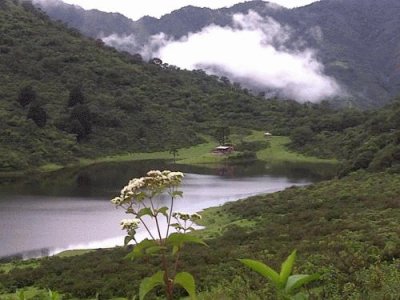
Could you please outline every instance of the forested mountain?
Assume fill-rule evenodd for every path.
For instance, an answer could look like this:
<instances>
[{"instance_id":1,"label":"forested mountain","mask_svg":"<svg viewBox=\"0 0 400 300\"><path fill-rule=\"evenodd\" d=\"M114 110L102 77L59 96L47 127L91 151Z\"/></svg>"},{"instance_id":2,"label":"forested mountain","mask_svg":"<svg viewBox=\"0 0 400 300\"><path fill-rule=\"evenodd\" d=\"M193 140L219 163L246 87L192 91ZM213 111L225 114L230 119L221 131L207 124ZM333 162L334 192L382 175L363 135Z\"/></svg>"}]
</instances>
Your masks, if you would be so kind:
<instances>
[{"instance_id":1,"label":"forested mountain","mask_svg":"<svg viewBox=\"0 0 400 300\"><path fill-rule=\"evenodd\" d=\"M253 96L246 90L224 78L206 75L203 71L185 71L153 59L148 63L141 60L140 56L117 52L100 41L84 37L77 31L53 22L27 2L20 3L2 0L0 14L0 80L0 171L21 170L49 163L65 164L81 157L94 157L127 152L163 150L201 143L203 135L213 135L217 127L226 126L262 130L269 129L275 134L292 135L293 147L318 156L333 157L350 160L345 169L367 168L375 158L374 166L380 168L395 166L399 160L398 153L398 103L378 112L360 112L351 109L338 111L330 108L325 101L321 104L299 103ZM353 161L358 157L364 161L353 166ZM363 146L365 141L371 141L371 147Z\"/></svg>"},{"instance_id":2,"label":"forested mountain","mask_svg":"<svg viewBox=\"0 0 400 300\"><path fill-rule=\"evenodd\" d=\"M299 116L313 115L322 116L317 105L301 105L290 101L266 100L260 97L255 97L225 79L207 75L201 71L184 71L156 60L146 63L137 56L118 52L99 41L84 37L77 31L51 21L28 2L22 2L2 0L0 14L0 167L1 171L23 170L48 163L64 164L80 157L90 157L138 151L168 150L172 147L193 145L202 142L202 134L210 135L218 126L278 130L295 127L298 119L293 118L294 112Z\"/></svg>"},{"instance_id":3,"label":"forested mountain","mask_svg":"<svg viewBox=\"0 0 400 300\"><path fill-rule=\"evenodd\" d=\"M330 157L335 157L343 162L342 175L361 169L367 169L374 172L378 171L389 170L396 173L400 171L400 99L383 108L362 113L345 113L333 115L327 115L320 118L311 118L305 119L302 125L291 131L292 143L292 147L298 151L302 151L310 155Z\"/></svg>"},{"instance_id":4,"label":"forested mountain","mask_svg":"<svg viewBox=\"0 0 400 300\"><path fill-rule=\"evenodd\" d=\"M77 7L66 5L55 0L44 2L53 4L40 4L52 18L61 20L95 38L103 38L113 33L125 36L134 35L134 44L130 38L127 45L119 44L113 45L137 53L146 42L150 36L163 32L169 36L177 39L191 32L198 32L207 25L214 24L223 26L232 25L232 15L253 10L263 17L271 17L282 25L289 26L294 38L286 42L285 46L292 49L310 48L317 50L317 57L324 65L326 74L335 78L346 93L341 96L347 101L341 101L342 105L356 105L363 108L383 105L400 93L400 79L399 60L400 46L396 38L400 30L400 3L396 0L323 0L304 7L293 9L287 9L262 1L252 1L221 9L213 10L205 8L186 7L159 18L145 17L135 22L115 14L107 14L96 11L85 11Z\"/></svg>"}]
</instances>

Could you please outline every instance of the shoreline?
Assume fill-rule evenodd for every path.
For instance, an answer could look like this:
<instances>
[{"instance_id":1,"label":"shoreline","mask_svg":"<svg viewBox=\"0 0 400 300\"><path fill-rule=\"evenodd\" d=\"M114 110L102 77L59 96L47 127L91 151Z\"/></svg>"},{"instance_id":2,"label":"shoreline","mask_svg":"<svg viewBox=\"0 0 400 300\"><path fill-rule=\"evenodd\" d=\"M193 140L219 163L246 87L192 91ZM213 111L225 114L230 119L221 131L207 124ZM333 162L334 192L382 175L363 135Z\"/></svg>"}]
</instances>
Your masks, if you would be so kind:
<instances>
[{"instance_id":1,"label":"shoreline","mask_svg":"<svg viewBox=\"0 0 400 300\"><path fill-rule=\"evenodd\" d=\"M219 212L227 204L236 202L245 201L252 198L281 192L294 186L299 187L299 188L312 185L317 182L311 182L292 184L276 190L253 193L241 196L234 199L219 203L218 202L210 206L198 210L197 213L201 214L203 218L199 223L200 228L192 233L192 234L201 236L204 239L216 238L215 237L214 233L221 230L232 224L244 227L252 225L252 222L245 220L231 220L229 216L224 214L222 218ZM68 257L78 255L80 255L99 250L112 250L123 246L123 241L124 235L119 236L100 241L88 241L86 245L100 244L105 241L113 241L113 246L107 246L91 247L83 247L73 248L73 245L62 247L57 247L45 249L31 250L0 258L0 270L6 266L22 264L32 262L38 262L43 259L51 257ZM27 257L26 255L30 253L37 253L36 256ZM75 245L83 245L83 243L78 243ZM218 218L218 222L213 221ZM38 255L37 254L42 251L42 253ZM47 255L44 251L48 251Z\"/></svg>"},{"instance_id":2,"label":"shoreline","mask_svg":"<svg viewBox=\"0 0 400 300\"><path fill-rule=\"evenodd\" d=\"M218 145L207 137L207 142L187 148L182 148L178 149L178 154L175 160L169 151L149 152L136 152L111 155L95 158L80 158L77 162L65 165L61 165L50 163L31 170L23 171L24 170L5 172L0 172L0 185L2 184L1 180L16 179L32 174L39 175L72 168L81 168L102 163L121 162L128 162L150 160L162 160L171 161L175 164L180 165L187 165L208 167L212 168L226 162L232 165L245 162L240 160L229 163L229 155L216 155L210 152ZM255 131L250 135L245 137L244 141L248 142L263 141L267 140L270 144L269 147L256 151L256 155L257 161L265 162L272 165L288 163L316 165L338 165L339 162L335 159L326 159L309 156L306 156L300 153L289 151L286 146L291 140L285 136L273 136L266 139L261 132Z\"/></svg>"}]
</instances>

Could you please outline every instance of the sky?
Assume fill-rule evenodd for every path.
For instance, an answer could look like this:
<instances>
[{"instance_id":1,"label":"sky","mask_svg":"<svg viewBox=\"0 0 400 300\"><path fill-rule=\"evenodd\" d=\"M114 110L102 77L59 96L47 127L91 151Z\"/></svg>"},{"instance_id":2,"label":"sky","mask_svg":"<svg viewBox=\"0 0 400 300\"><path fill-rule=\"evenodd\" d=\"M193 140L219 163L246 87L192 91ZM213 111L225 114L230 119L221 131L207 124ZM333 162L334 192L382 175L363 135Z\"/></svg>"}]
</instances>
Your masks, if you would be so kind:
<instances>
[{"instance_id":1,"label":"sky","mask_svg":"<svg viewBox=\"0 0 400 300\"><path fill-rule=\"evenodd\" d=\"M193 6L214 8L228 7L241 2L245 2L245 0L143 0L112 0L114 1L106 0L62 0L67 3L79 5L85 9L97 9L108 12L118 12L125 15L131 19L136 20L146 15L152 16L158 18L175 10L188 5L193 5ZM280 5L290 8L307 5L317 0L276 0L269 2L274 2Z\"/></svg>"}]
</instances>

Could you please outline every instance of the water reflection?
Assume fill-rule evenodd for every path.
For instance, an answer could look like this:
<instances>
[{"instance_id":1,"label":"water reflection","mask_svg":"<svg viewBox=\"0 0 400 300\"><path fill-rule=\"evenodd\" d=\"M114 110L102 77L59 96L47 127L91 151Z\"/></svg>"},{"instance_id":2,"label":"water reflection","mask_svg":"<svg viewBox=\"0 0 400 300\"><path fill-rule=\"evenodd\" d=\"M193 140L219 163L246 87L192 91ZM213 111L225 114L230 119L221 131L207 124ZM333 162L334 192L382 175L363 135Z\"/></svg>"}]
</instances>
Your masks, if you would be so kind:
<instances>
[{"instance_id":1,"label":"water reflection","mask_svg":"<svg viewBox=\"0 0 400 300\"><path fill-rule=\"evenodd\" d=\"M82 169L70 169L34 178L24 179L13 184L1 187L0 204L0 257L16 255L25 258L54 254L66 249L77 249L111 247L122 244L123 234L119 227L119 221L126 216L122 210L114 210L108 199L118 194L120 189L130 178L144 175L149 169L172 169L162 162L151 161L119 164L101 164ZM172 168L182 170L186 173L183 185L184 198L175 203L176 210L185 211L190 213L256 194L274 192L293 185L304 185L321 178L314 173L298 167L294 169L271 167L261 163L243 166L222 166L218 169L200 168L192 168L185 166L176 166ZM145 237L145 232L139 232L140 236ZM166 201L170 201L162 198L161 202Z\"/></svg>"},{"instance_id":2,"label":"water reflection","mask_svg":"<svg viewBox=\"0 0 400 300\"><path fill-rule=\"evenodd\" d=\"M209 175L213 175L226 178L234 178L253 177L267 174L272 177L285 177L293 181L306 179L312 182L332 177L335 173L332 165L316 164L311 165L303 164L293 164L287 163L279 165L268 165L263 162L257 161L249 164L235 165L224 165L214 168L199 166L176 165L168 164L164 161L158 160L150 160L148 161L142 161L118 163L105 163L92 165L84 168L70 168L50 173L13 179L11 184L3 184L0 178L0 195L31 195L64 196L103 197L110 197L119 191L120 187L126 184L129 179L141 176L151 169L164 169L177 170L187 173L192 173Z\"/></svg>"}]
</instances>

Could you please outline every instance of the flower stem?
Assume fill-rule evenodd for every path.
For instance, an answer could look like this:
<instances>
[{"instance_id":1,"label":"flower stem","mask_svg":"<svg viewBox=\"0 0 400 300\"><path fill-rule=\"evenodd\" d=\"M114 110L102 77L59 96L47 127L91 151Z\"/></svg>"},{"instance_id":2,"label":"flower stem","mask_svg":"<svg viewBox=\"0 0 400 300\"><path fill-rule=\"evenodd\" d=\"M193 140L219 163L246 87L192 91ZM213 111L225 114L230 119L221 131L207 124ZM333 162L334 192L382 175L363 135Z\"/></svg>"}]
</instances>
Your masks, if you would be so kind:
<instances>
[{"instance_id":1,"label":"flower stem","mask_svg":"<svg viewBox=\"0 0 400 300\"><path fill-rule=\"evenodd\" d=\"M173 300L173 281L169 278L168 265L165 253L163 253L162 258L162 262L164 270L164 277L165 289L166 295L168 300Z\"/></svg>"},{"instance_id":2,"label":"flower stem","mask_svg":"<svg viewBox=\"0 0 400 300\"><path fill-rule=\"evenodd\" d=\"M169 213L168 219L167 223L168 221L167 227L166 238L168 238L170 225L171 221L172 213L173 212L174 198L175 197L171 196L171 205Z\"/></svg>"},{"instance_id":3,"label":"flower stem","mask_svg":"<svg viewBox=\"0 0 400 300\"><path fill-rule=\"evenodd\" d=\"M152 198L149 198L153 213L153 217L154 217L158 233L159 238L160 240L160 244L162 244L162 237L157 215L155 213L155 207L153 203Z\"/></svg>"},{"instance_id":4,"label":"flower stem","mask_svg":"<svg viewBox=\"0 0 400 300\"><path fill-rule=\"evenodd\" d=\"M144 226L147 231L152 239L155 241L156 240L152 234L148 227L143 220L142 217L139 217L139 219Z\"/></svg>"}]
</instances>

